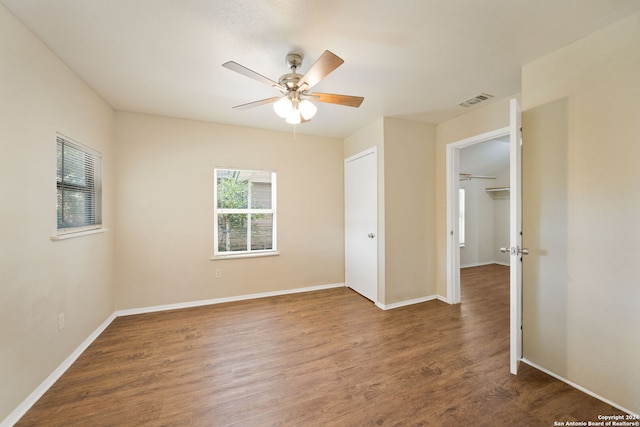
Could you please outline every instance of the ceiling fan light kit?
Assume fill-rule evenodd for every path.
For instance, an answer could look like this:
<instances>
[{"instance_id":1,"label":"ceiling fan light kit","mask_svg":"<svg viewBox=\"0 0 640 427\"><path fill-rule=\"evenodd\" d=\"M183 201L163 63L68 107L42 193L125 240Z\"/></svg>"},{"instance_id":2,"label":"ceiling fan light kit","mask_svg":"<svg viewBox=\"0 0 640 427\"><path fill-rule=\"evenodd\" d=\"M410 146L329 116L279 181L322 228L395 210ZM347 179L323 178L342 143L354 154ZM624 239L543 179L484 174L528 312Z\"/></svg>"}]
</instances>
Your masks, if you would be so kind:
<instances>
[{"instance_id":1,"label":"ceiling fan light kit","mask_svg":"<svg viewBox=\"0 0 640 427\"><path fill-rule=\"evenodd\" d=\"M290 53L286 56L286 60L292 72L281 76L278 83L233 61L226 62L221 66L244 75L276 89L282 93L282 97L274 97L236 106L232 108L245 109L274 102L274 110L279 117L284 118L288 124L297 124L307 122L316 114L317 108L307 97L316 101L353 107L358 108L363 101L364 97L309 92L310 89L344 62L341 58L331 52L326 50L304 75L296 73L302 62L302 55L295 53Z\"/></svg>"},{"instance_id":2,"label":"ceiling fan light kit","mask_svg":"<svg viewBox=\"0 0 640 427\"><path fill-rule=\"evenodd\" d=\"M274 104L274 110L279 117L285 118L287 123L293 124L297 124L301 123L301 119L308 121L316 114L317 108L313 103L306 99L299 100L299 92L291 92L277 100Z\"/></svg>"}]
</instances>

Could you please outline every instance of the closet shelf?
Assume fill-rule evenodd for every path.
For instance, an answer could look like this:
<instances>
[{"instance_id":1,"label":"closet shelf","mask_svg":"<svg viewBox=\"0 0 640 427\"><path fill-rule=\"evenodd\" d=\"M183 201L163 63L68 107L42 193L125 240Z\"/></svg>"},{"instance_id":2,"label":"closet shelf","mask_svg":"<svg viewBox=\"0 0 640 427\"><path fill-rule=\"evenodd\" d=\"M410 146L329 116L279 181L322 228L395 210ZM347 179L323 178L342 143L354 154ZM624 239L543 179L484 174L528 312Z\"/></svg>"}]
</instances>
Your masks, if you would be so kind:
<instances>
[{"instance_id":1,"label":"closet shelf","mask_svg":"<svg viewBox=\"0 0 640 427\"><path fill-rule=\"evenodd\" d=\"M488 187L490 188L486 188L487 193L494 199L508 199L510 196L510 187Z\"/></svg>"}]
</instances>

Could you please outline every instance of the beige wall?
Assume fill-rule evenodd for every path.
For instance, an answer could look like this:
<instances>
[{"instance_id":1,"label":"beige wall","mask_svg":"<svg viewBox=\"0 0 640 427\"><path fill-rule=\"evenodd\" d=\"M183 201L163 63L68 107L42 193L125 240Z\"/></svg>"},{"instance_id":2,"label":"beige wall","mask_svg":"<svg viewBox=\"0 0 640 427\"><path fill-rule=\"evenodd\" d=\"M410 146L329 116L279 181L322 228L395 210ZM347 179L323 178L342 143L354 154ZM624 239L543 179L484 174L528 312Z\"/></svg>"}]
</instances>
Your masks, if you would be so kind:
<instances>
[{"instance_id":1,"label":"beige wall","mask_svg":"<svg viewBox=\"0 0 640 427\"><path fill-rule=\"evenodd\" d=\"M344 283L343 142L338 139L314 137L278 132L129 113L117 113L116 138L117 142L116 281L117 309L145 307L322 285ZM213 249L213 170L215 166L273 170L277 172L278 256L242 259L210 260ZM221 269L222 278L215 279L216 269Z\"/></svg>"},{"instance_id":2,"label":"beige wall","mask_svg":"<svg viewBox=\"0 0 640 427\"><path fill-rule=\"evenodd\" d=\"M436 128L435 196L435 208L436 274L436 294L447 297L447 239L449 235L447 229L446 206L446 145L471 137L509 126L509 99L503 99L440 124Z\"/></svg>"},{"instance_id":3,"label":"beige wall","mask_svg":"<svg viewBox=\"0 0 640 427\"><path fill-rule=\"evenodd\" d=\"M385 305L435 295L435 213L434 204L435 184L434 180L435 158L435 126L427 124L391 118L384 118L385 170L385 230L386 242Z\"/></svg>"},{"instance_id":4,"label":"beige wall","mask_svg":"<svg viewBox=\"0 0 640 427\"><path fill-rule=\"evenodd\" d=\"M344 158L349 157L372 147L377 147L378 162L378 303L388 305L435 295L434 268L435 251L434 238L435 233L434 198L435 187L433 171L435 164L435 126L427 124L386 117L371 124L345 140Z\"/></svg>"},{"instance_id":5,"label":"beige wall","mask_svg":"<svg viewBox=\"0 0 640 427\"><path fill-rule=\"evenodd\" d=\"M344 159L348 158L366 150L370 148L376 147L378 154L379 164L384 164L381 156L384 152L384 118L380 118L361 129L349 137L344 140Z\"/></svg>"},{"instance_id":6,"label":"beige wall","mask_svg":"<svg viewBox=\"0 0 640 427\"><path fill-rule=\"evenodd\" d=\"M637 338L640 321L640 220L640 176L637 172L640 144L640 13L621 21L523 67L522 97L525 114L549 103L566 97L567 135L565 139L566 161L565 197L558 204L566 207L567 226L563 243L566 247L567 263L552 273L556 278L564 278L553 291L543 286L538 291L550 291L548 298L557 300L549 304L543 316L562 318L561 326L544 324L542 316L537 319L538 342L525 341L524 355L544 367L636 413L640 413L640 342ZM541 218L540 230L551 230L555 216ZM563 340L565 345L542 350L540 346ZM542 164L532 173L546 173ZM525 300L524 311L537 308L528 306L530 301ZM527 142L525 126L524 133L525 154Z\"/></svg>"},{"instance_id":7,"label":"beige wall","mask_svg":"<svg viewBox=\"0 0 640 427\"><path fill-rule=\"evenodd\" d=\"M0 422L4 419L92 333L114 310L111 274L114 231L56 242L49 240L56 233L56 131L102 152L104 161L103 184L103 221L108 228L113 227L113 159L111 145L114 113L111 108L104 102L4 8L0 5L0 169L2 176L0 183L0 318ZM66 327L58 333L58 316L65 312Z\"/></svg>"}]
</instances>

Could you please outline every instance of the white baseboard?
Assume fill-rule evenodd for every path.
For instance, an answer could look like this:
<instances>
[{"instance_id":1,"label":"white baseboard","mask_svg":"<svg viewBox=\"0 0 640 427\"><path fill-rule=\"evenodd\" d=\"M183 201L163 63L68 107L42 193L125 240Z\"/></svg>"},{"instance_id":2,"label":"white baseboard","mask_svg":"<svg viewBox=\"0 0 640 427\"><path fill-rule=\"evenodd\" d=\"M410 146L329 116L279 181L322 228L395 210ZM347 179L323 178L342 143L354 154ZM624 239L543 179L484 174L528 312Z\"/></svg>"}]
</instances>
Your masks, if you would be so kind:
<instances>
[{"instance_id":1,"label":"white baseboard","mask_svg":"<svg viewBox=\"0 0 640 427\"><path fill-rule=\"evenodd\" d=\"M44 394L66 371L77 359L93 342L117 317L124 316L193 307L215 304L274 296L308 292L333 288L344 287L344 283L321 285L277 291L205 300L132 309L120 310L113 313L88 337L82 342L79 347L61 363L28 397L0 423L0 427L12 427Z\"/></svg>"},{"instance_id":2,"label":"white baseboard","mask_svg":"<svg viewBox=\"0 0 640 427\"><path fill-rule=\"evenodd\" d=\"M635 414L631 411L601 396L571 381L553 372L548 370L525 358L522 358L521 361L526 364L551 376L593 397L618 409L628 414L633 416L638 417L638 414Z\"/></svg>"},{"instance_id":3,"label":"white baseboard","mask_svg":"<svg viewBox=\"0 0 640 427\"><path fill-rule=\"evenodd\" d=\"M390 304L383 304L376 301L376 306L384 310L388 310L415 304L424 302L440 298L435 295L428 296L409 300L407 300Z\"/></svg>"},{"instance_id":4,"label":"white baseboard","mask_svg":"<svg viewBox=\"0 0 640 427\"><path fill-rule=\"evenodd\" d=\"M112 322L117 316L113 312L109 317L74 350L47 378L12 412L0 423L0 427L9 427L14 425L44 394L67 370L78 358L93 342Z\"/></svg>"},{"instance_id":5,"label":"white baseboard","mask_svg":"<svg viewBox=\"0 0 640 427\"><path fill-rule=\"evenodd\" d=\"M511 264L502 262L494 261L488 261L486 262L481 262L462 265L461 264L460 268L467 268L483 266L488 265L496 264L505 266L509 266Z\"/></svg>"},{"instance_id":6,"label":"white baseboard","mask_svg":"<svg viewBox=\"0 0 640 427\"><path fill-rule=\"evenodd\" d=\"M446 297L441 295L437 295L437 299L441 301L450 305L452 304L448 298Z\"/></svg>"},{"instance_id":7,"label":"white baseboard","mask_svg":"<svg viewBox=\"0 0 640 427\"><path fill-rule=\"evenodd\" d=\"M486 262L479 262L461 265L460 266L461 269L465 268L469 268L483 266L493 264L495 263L492 261L488 261Z\"/></svg>"},{"instance_id":8,"label":"white baseboard","mask_svg":"<svg viewBox=\"0 0 640 427\"><path fill-rule=\"evenodd\" d=\"M330 284L283 290L269 292L250 294L228 297L194 301L189 302L163 305L139 308L120 310L116 312L117 317L132 315L171 310L189 308L238 301L284 295L308 292L329 289L333 288L344 287L345 283L338 283L336 284Z\"/></svg>"}]
</instances>

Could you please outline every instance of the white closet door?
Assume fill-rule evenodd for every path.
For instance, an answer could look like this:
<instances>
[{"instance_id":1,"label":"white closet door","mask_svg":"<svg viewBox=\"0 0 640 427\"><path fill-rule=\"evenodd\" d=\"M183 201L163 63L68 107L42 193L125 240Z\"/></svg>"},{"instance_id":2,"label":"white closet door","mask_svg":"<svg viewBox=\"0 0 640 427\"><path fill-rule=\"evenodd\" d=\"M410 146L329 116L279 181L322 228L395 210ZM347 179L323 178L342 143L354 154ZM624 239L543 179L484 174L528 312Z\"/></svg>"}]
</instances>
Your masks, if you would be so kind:
<instances>
[{"instance_id":1,"label":"white closet door","mask_svg":"<svg viewBox=\"0 0 640 427\"><path fill-rule=\"evenodd\" d=\"M377 261L377 155L375 150L368 150L345 160L345 278L347 286L374 302L378 302Z\"/></svg>"}]
</instances>

